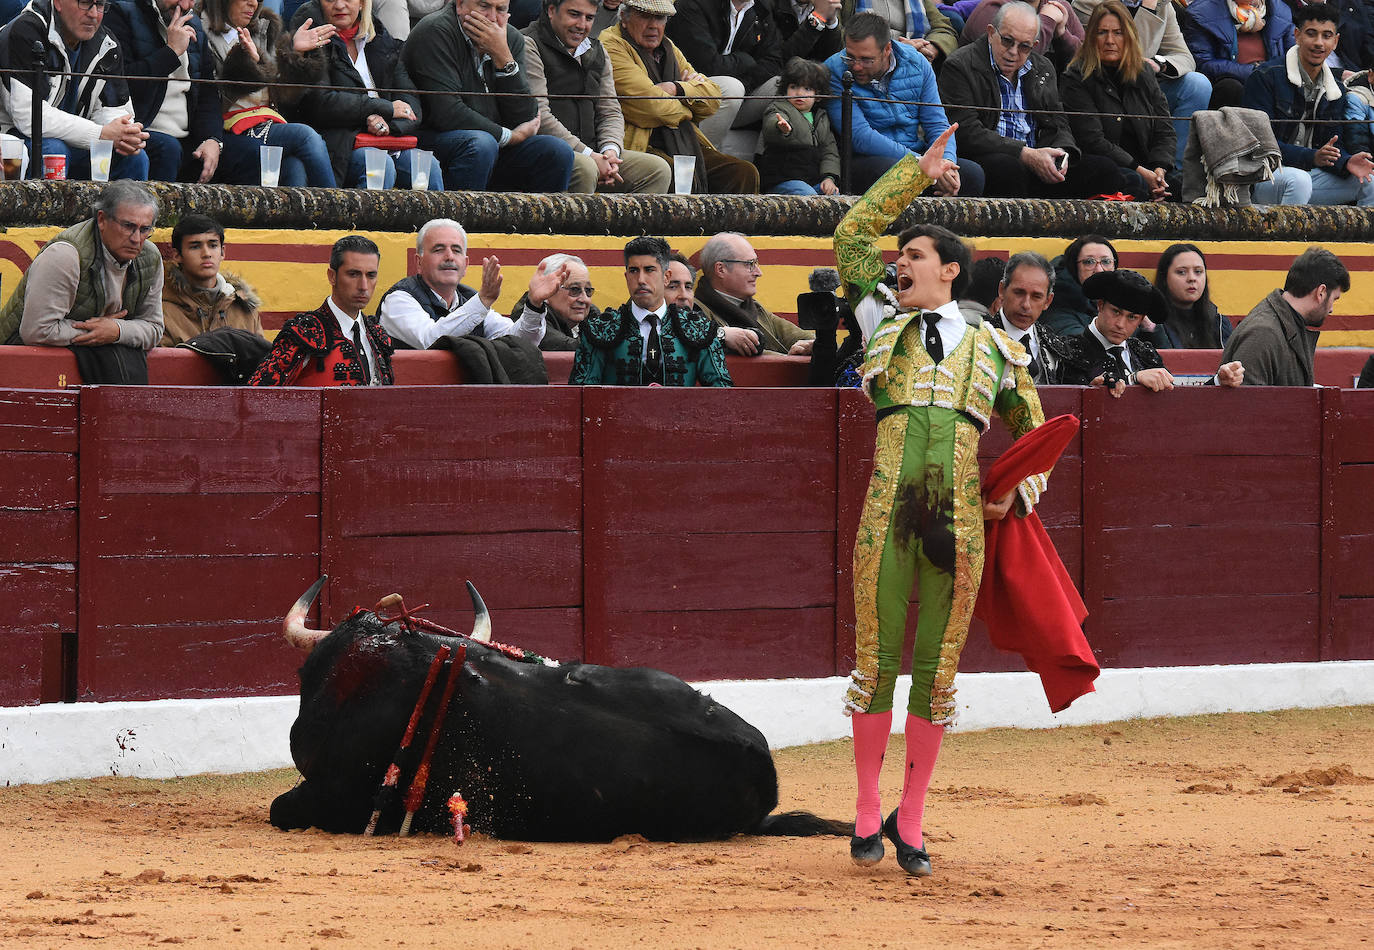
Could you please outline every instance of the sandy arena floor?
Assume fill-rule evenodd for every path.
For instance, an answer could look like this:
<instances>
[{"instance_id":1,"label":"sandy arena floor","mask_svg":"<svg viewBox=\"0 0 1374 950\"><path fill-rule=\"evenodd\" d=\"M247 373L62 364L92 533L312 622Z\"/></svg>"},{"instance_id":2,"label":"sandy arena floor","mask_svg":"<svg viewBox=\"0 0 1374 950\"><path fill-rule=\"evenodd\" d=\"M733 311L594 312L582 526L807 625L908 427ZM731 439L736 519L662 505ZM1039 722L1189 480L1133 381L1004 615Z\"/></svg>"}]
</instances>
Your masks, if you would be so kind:
<instances>
[{"instance_id":1,"label":"sandy arena floor","mask_svg":"<svg viewBox=\"0 0 1374 950\"><path fill-rule=\"evenodd\" d=\"M1352 948L1368 943L1374 924L1374 707L1152 721L1040 732L997 731L948 737L926 816L936 877L908 881L889 856L876 872L851 866L843 839L743 839L707 844L659 844L627 839L592 845L522 844L474 837L460 848L443 838L380 839L275 831L265 822L270 799L295 781L293 772L161 781L110 779L1 789L0 947L102 946L377 947L922 947L992 948L1057 947ZM830 817L852 817L850 744L839 742L777 752L783 807L804 807ZM892 796L900 777L898 737L883 779Z\"/></svg>"}]
</instances>

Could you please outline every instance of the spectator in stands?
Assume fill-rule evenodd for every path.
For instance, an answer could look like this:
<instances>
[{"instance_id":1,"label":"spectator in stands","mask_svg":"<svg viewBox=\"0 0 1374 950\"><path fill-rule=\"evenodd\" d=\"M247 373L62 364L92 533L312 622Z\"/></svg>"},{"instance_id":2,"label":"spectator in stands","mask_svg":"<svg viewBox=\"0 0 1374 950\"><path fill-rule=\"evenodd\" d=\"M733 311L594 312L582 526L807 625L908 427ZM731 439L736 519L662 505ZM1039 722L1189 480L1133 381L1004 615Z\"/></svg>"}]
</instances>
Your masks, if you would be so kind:
<instances>
[{"instance_id":1,"label":"spectator in stands","mask_svg":"<svg viewBox=\"0 0 1374 950\"><path fill-rule=\"evenodd\" d=\"M1207 108L1212 92L1212 85L1209 79L1197 71L1195 60L1184 39L1178 20L1175 4L1172 0L1141 0L1126 5L1131 14L1146 66L1155 73L1155 77L1168 102L1176 136L1175 168L1180 168L1191 126L1188 120L1196 111ZM1090 18L1093 9L1101 0L1074 0L1074 10L1085 23Z\"/></svg>"},{"instance_id":2,"label":"spectator in stands","mask_svg":"<svg viewBox=\"0 0 1374 950\"><path fill-rule=\"evenodd\" d=\"M545 332L538 344L542 351L572 351L576 349L581 324L590 316L598 315L600 311L591 303L594 290L587 267L581 258L562 253L546 256L539 264L537 270L547 274L557 273L560 268L566 267L567 272L565 282L547 298L544 317ZM508 319L513 322L519 320L526 311L529 297L528 291L517 302Z\"/></svg>"},{"instance_id":3,"label":"spectator in stands","mask_svg":"<svg viewBox=\"0 0 1374 950\"><path fill-rule=\"evenodd\" d=\"M6 95L0 97L0 129L18 134L37 161L42 155L64 156L67 178L90 178L90 147L100 139L114 143L109 178L143 180L148 177L147 134L134 117L134 109L126 82L123 55L117 41L103 25L105 6L92 0L33 0L16 19L0 29L0 69L17 71L3 75ZM43 140L39 149L32 145L31 91L26 79L41 61L48 80L42 119Z\"/></svg>"},{"instance_id":4,"label":"spectator in stands","mask_svg":"<svg viewBox=\"0 0 1374 950\"><path fill-rule=\"evenodd\" d=\"M570 268L565 264L548 271L541 266L532 277L523 307L513 321L491 309L500 295L503 280L500 262L495 256L483 258L480 290L460 284L468 268L468 241L465 229L452 219L434 219L423 224L416 238L417 273L394 284L384 293L378 313L383 327L400 348L426 349L448 345L443 341L470 335L494 339L515 333L537 347L545 334L546 301L568 280Z\"/></svg>"},{"instance_id":5,"label":"spectator in stands","mask_svg":"<svg viewBox=\"0 0 1374 950\"><path fill-rule=\"evenodd\" d=\"M985 36L951 55L940 74L939 89L948 117L959 126L958 141L963 156L981 165L987 181L984 194L1003 197L1088 197L1121 192L1122 178L1114 162L1102 155L1083 154L1074 140L1059 97L1055 70L1047 58L1032 51L1040 29L1038 13L1028 4L1015 0L999 9Z\"/></svg>"},{"instance_id":6,"label":"spectator in stands","mask_svg":"<svg viewBox=\"0 0 1374 950\"><path fill-rule=\"evenodd\" d=\"M286 122L279 110L287 108L300 96L300 90L274 87L279 75L283 82L316 83L323 78L322 63L308 61L303 54L325 45L336 32L331 24L305 24L292 34L285 34L279 17L253 0L202 0L202 11L219 81L223 124L223 142L218 179L229 184L259 184L261 180L261 145L282 148L279 183L284 186L334 187L336 183L326 145L318 133L308 125Z\"/></svg>"},{"instance_id":7,"label":"spectator in stands","mask_svg":"<svg viewBox=\"0 0 1374 950\"><path fill-rule=\"evenodd\" d=\"M1176 142L1168 104L1144 58L1130 13L1120 0L1108 0L1096 6L1086 26L1087 40L1060 79L1060 92L1066 109L1076 114L1069 119L1075 141L1085 154L1096 154L1110 159L1120 169L1125 191L1140 201L1161 201L1181 193L1181 175L1174 170Z\"/></svg>"},{"instance_id":8,"label":"spectator in stands","mask_svg":"<svg viewBox=\"0 0 1374 950\"><path fill-rule=\"evenodd\" d=\"M575 152L569 191L576 193L606 192L667 193L672 186L672 170L661 156L624 148L625 126L609 59L601 42L588 36L597 8L596 0L552 0L535 23L526 29L525 66L530 87L539 104L540 129L565 141ZM550 98L551 92L601 98Z\"/></svg>"},{"instance_id":9,"label":"spectator in stands","mask_svg":"<svg viewBox=\"0 0 1374 950\"><path fill-rule=\"evenodd\" d=\"M1027 370L1037 385L1053 385L1062 383L1066 365L1076 349L1068 340L1039 321L1053 299L1052 286L1054 270L1050 262L1038 253L1027 251L1014 254L1009 258L999 287L1000 309L988 320L1028 351L1030 360Z\"/></svg>"},{"instance_id":10,"label":"spectator in stands","mask_svg":"<svg viewBox=\"0 0 1374 950\"><path fill-rule=\"evenodd\" d=\"M864 11L847 20L844 29L845 50L827 60L832 98L826 102L832 128L842 128L841 104L842 76L847 69L853 76L854 104L851 133L854 155L850 184L861 194L907 153L921 153L949 127L935 74L926 58L908 44L892 42L887 22L878 14ZM945 149L945 157L958 164L931 187L936 195L980 196L984 188L983 169L971 160L957 158L954 136Z\"/></svg>"},{"instance_id":11,"label":"spectator in stands","mask_svg":"<svg viewBox=\"0 0 1374 950\"><path fill-rule=\"evenodd\" d=\"M219 98L213 83L215 76L214 61L201 20L191 10L192 0L118 0L108 5L106 26L121 46L125 70L132 76L147 77L129 82L136 121L145 128L150 180L210 182L219 164L222 132ZM207 84L191 83L192 78Z\"/></svg>"},{"instance_id":12,"label":"spectator in stands","mask_svg":"<svg viewBox=\"0 0 1374 950\"><path fill-rule=\"evenodd\" d=\"M697 271L688 259L680 251L672 250L665 274L665 300L683 309L692 309L695 305L694 289L697 279Z\"/></svg>"},{"instance_id":13,"label":"spectator in stands","mask_svg":"<svg viewBox=\"0 0 1374 950\"><path fill-rule=\"evenodd\" d=\"M1374 388L1374 355L1371 355L1365 364L1355 384L1356 388L1367 389Z\"/></svg>"},{"instance_id":14,"label":"spectator in stands","mask_svg":"<svg viewBox=\"0 0 1374 950\"><path fill-rule=\"evenodd\" d=\"M791 0L763 0L770 5L773 18L783 39L783 48L789 54L820 62L842 49L841 9L843 4L842 0L814 0L795 3Z\"/></svg>"},{"instance_id":15,"label":"spectator in stands","mask_svg":"<svg viewBox=\"0 0 1374 950\"><path fill-rule=\"evenodd\" d=\"M332 25L336 30L324 45L302 55L323 73L323 84L343 89L312 89L304 91L290 114L318 131L328 147L334 179L343 187L366 187L368 154L380 155L383 161L382 187L410 188L416 162L422 160L412 140L418 131L423 107L402 61L402 42L388 33L385 27L371 15L372 0L309 0L296 11L291 24L296 30L307 21ZM443 191L443 179L438 161L430 155L426 188ZM359 135L408 140L383 142L375 146L359 146Z\"/></svg>"},{"instance_id":16,"label":"spectator in stands","mask_svg":"<svg viewBox=\"0 0 1374 950\"><path fill-rule=\"evenodd\" d=\"M1283 57L1257 66L1245 81L1242 106L1269 114L1285 167L1292 173L1305 173L1311 181L1311 204L1326 205L1353 202L1362 208L1374 205L1374 158L1370 153L1370 126L1344 123L1347 113L1347 92L1326 62L1336 49L1339 36L1338 10L1327 3L1316 3L1302 6L1295 15L1296 43ZM1271 181L1253 185L1252 194L1257 203L1277 203L1281 185Z\"/></svg>"},{"instance_id":17,"label":"spectator in stands","mask_svg":"<svg viewBox=\"0 0 1374 950\"><path fill-rule=\"evenodd\" d=\"M336 241L332 249L327 274L332 293L315 311L300 313L288 320L276 336L273 347L249 381L250 386L346 386L393 385L392 343L376 317L364 313L375 292L381 256L376 243L359 235L349 235Z\"/></svg>"},{"instance_id":18,"label":"spectator in stands","mask_svg":"<svg viewBox=\"0 0 1374 950\"><path fill-rule=\"evenodd\" d=\"M1349 272L1336 255L1323 247L1311 247L1296 258L1290 267L1282 290L1274 290L1242 319L1226 344L1222 361L1239 361L1245 365L1244 384L1264 386L1311 386L1315 385L1314 360L1320 329L1336 302L1351 286Z\"/></svg>"},{"instance_id":19,"label":"spectator in stands","mask_svg":"<svg viewBox=\"0 0 1374 950\"><path fill-rule=\"evenodd\" d=\"M1155 328L1152 343L1161 348L1186 349L1218 349L1224 347L1232 332L1232 324L1211 301L1205 257L1197 246L1189 243L1172 244L1162 253L1157 266L1154 284L1164 297L1167 308L1167 319Z\"/></svg>"},{"instance_id":20,"label":"spectator in stands","mask_svg":"<svg viewBox=\"0 0 1374 950\"><path fill-rule=\"evenodd\" d=\"M1292 15L1284 0L1191 0L1180 12L1180 22L1185 39L1200 72L1211 81L1213 88L1210 109L1241 104L1243 83L1258 65L1269 60L1281 58L1294 43Z\"/></svg>"},{"instance_id":21,"label":"spectator in stands","mask_svg":"<svg viewBox=\"0 0 1374 950\"><path fill-rule=\"evenodd\" d=\"M1085 40L1084 24L1074 12L1067 0L1037 0L1034 4L1039 16L1040 32L1033 49L1047 58L1061 74L1078 53ZM1009 0L981 0L966 20L961 36L961 46L973 43L986 34L988 27L1000 9Z\"/></svg>"},{"instance_id":22,"label":"spectator in stands","mask_svg":"<svg viewBox=\"0 0 1374 950\"><path fill-rule=\"evenodd\" d=\"M814 342L815 332L802 329L762 307L755 298L758 279L762 272L756 252L744 236L736 232L721 232L709 239L699 254L702 272L695 294L696 305L724 331L724 345L729 352L744 356L753 356L765 352L793 355L810 355Z\"/></svg>"},{"instance_id":23,"label":"spectator in stands","mask_svg":"<svg viewBox=\"0 0 1374 950\"><path fill-rule=\"evenodd\" d=\"M115 181L103 187L93 217L58 233L39 252L0 312L0 341L72 348L83 380L88 383L147 383L146 351L155 346L163 332L162 302L163 270L161 257L150 238L157 213L157 201L145 186L129 181Z\"/></svg>"},{"instance_id":24,"label":"spectator in stands","mask_svg":"<svg viewBox=\"0 0 1374 950\"><path fill-rule=\"evenodd\" d=\"M1108 239L1100 235L1093 234L1078 238L1067 247L1063 255L1054 262L1056 271L1053 299L1044 316L1044 324L1064 336L1077 336L1083 332L1096 314L1095 306L1083 291L1083 282L1097 272L1117 270L1118 254Z\"/></svg>"},{"instance_id":25,"label":"spectator in stands","mask_svg":"<svg viewBox=\"0 0 1374 950\"><path fill-rule=\"evenodd\" d=\"M998 299L999 285L1004 274L1005 262L998 257L985 257L974 262L970 269L970 279L957 304L966 323L975 328L990 317L991 312L995 311Z\"/></svg>"},{"instance_id":26,"label":"spectator in stands","mask_svg":"<svg viewBox=\"0 0 1374 950\"><path fill-rule=\"evenodd\" d=\"M841 27L850 23L854 16L861 12L873 12L886 22L895 41L922 55L933 68L938 68L959 46L958 31L947 16L940 11L935 0L844 0L840 15Z\"/></svg>"},{"instance_id":27,"label":"spectator in stands","mask_svg":"<svg viewBox=\"0 0 1374 950\"><path fill-rule=\"evenodd\" d=\"M1338 79L1345 82L1353 73L1368 69L1374 62L1374 13L1364 0L1337 0L1331 3L1339 15L1340 34L1336 49L1327 62ZM1294 14L1310 2L1319 2L1319 0L1286 0Z\"/></svg>"},{"instance_id":28,"label":"spectator in stands","mask_svg":"<svg viewBox=\"0 0 1374 950\"><path fill-rule=\"evenodd\" d=\"M630 300L620 308L611 308L584 322L569 382L575 385L644 385L728 387L732 385L717 327L706 315L671 304L664 297L665 274L671 252L664 239L646 236L633 239L625 247L625 274Z\"/></svg>"},{"instance_id":29,"label":"spectator in stands","mask_svg":"<svg viewBox=\"0 0 1374 950\"><path fill-rule=\"evenodd\" d=\"M838 194L840 174L839 149L827 111L817 103L817 96L829 89L829 70L822 64L794 56L786 65L779 82L782 96L769 105L763 120L762 136L763 148L757 162L761 188L769 193L806 196Z\"/></svg>"},{"instance_id":30,"label":"spectator in stands","mask_svg":"<svg viewBox=\"0 0 1374 950\"><path fill-rule=\"evenodd\" d=\"M1093 273L1084 283L1084 291L1095 303L1096 315L1083 334L1074 339L1074 352L1064 369L1062 382L1073 385L1102 385L1109 382L1114 396L1119 395L1128 385L1139 384L1153 391L1173 389L1173 380L1154 346L1134 335L1145 317L1157 322L1165 320L1166 310L1163 296L1142 276L1128 269Z\"/></svg>"},{"instance_id":31,"label":"spectator in stands","mask_svg":"<svg viewBox=\"0 0 1374 950\"><path fill-rule=\"evenodd\" d=\"M260 336L264 335L259 313L261 301L254 289L239 276L222 271L225 230L214 218L199 214L181 216L171 235L171 260L165 263L162 305L164 328L160 346L173 346L215 329L226 327L235 328Z\"/></svg>"},{"instance_id":32,"label":"spectator in stands","mask_svg":"<svg viewBox=\"0 0 1374 950\"><path fill-rule=\"evenodd\" d=\"M599 35L613 66L615 84L626 123L626 148L653 152L671 163L673 156L694 156L693 193L757 194L759 179L757 169L750 163L718 151L698 125L720 108L721 87L699 72L665 34L667 24L674 11L673 0L621 0L619 22Z\"/></svg>"},{"instance_id":33,"label":"spectator in stands","mask_svg":"<svg viewBox=\"0 0 1374 950\"><path fill-rule=\"evenodd\" d=\"M525 38L506 22L510 0L455 0L416 25L404 47L403 62L419 90L455 94L426 96L421 142L434 150L442 165L447 189L541 192L566 192L574 162L572 148L557 136L540 134L539 105L530 92L522 65L525 60Z\"/></svg>"}]
</instances>

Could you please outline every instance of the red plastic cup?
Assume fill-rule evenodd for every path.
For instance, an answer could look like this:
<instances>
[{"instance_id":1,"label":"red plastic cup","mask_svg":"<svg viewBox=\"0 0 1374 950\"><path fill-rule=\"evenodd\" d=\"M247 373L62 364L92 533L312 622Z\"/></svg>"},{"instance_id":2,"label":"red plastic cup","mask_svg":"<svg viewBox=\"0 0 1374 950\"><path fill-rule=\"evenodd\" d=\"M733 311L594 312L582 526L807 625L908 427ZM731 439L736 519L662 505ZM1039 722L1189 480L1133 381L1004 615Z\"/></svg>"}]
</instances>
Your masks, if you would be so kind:
<instances>
[{"instance_id":1,"label":"red plastic cup","mask_svg":"<svg viewBox=\"0 0 1374 950\"><path fill-rule=\"evenodd\" d=\"M45 180L63 180L67 179L66 168L66 155L43 155L44 175Z\"/></svg>"}]
</instances>

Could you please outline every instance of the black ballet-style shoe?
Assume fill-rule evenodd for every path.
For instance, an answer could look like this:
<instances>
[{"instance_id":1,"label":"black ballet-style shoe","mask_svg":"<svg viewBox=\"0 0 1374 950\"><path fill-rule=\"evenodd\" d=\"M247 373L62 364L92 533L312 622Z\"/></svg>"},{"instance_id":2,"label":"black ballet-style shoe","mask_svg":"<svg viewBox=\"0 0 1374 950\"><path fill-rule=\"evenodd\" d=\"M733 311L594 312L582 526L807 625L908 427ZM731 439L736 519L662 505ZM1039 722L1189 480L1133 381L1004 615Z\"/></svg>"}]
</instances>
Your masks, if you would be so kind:
<instances>
[{"instance_id":1,"label":"black ballet-style shoe","mask_svg":"<svg viewBox=\"0 0 1374 950\"><path fill-rule=\"evenodd\" d=\"M883 831L881 829L866 837L851 836L850 847L851 858L856 865L867 867L878 864L884 856Z\"/></svg>"},{"instance_id":2,"label":"black ballet-style shoe","mask_svg":"<svg viewBox=\"0 0 1374 950\"><path fill-rule=\"evenodd\" d=\"M897 831L897 810L894 810L883 824L882 831L895 845L898 865L909 875L920 877L931 876L934 872L927 852L920 848L913 847L902 840Z\"/></svg>"}]
</instances>

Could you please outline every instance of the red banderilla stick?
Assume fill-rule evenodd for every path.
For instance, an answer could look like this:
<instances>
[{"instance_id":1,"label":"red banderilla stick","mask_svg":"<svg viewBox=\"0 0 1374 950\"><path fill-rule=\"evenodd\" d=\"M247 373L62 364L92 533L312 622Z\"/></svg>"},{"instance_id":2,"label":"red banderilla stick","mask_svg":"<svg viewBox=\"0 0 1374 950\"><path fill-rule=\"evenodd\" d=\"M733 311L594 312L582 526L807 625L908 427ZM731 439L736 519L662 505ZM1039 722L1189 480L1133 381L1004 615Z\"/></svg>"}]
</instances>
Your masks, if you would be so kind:
<instances>
[{"instance_id":1,"label":"red banderilla stick","mask_svg":"<svg viewBox=\"0 0 1374 950\"><path fill-rule=\"evenodd\" d=\"M432 661L399 746L380 786L374 804L374 810L364 832L364 836L373 836L383 809L394 796L399 781L402 757L408 750L440 669L451 653L449 645L441 645Z\"/></svg>"},{"instance_id":2,"label":"red banderilla stick","mask_svg":"<svg viewBox=\"0 0 1374 950\"><path fill-rule=\"evenodd\" d=\"M454 658L448 662L449 668L444 689L421 760L406 796L405 804L406 812L399 833L401 837L408 836L413 819L422 802L429 775L431 760L439 739L450 701L462 671L466 655L466 647L460 645Z\"/></svg>"}]
</instances>

